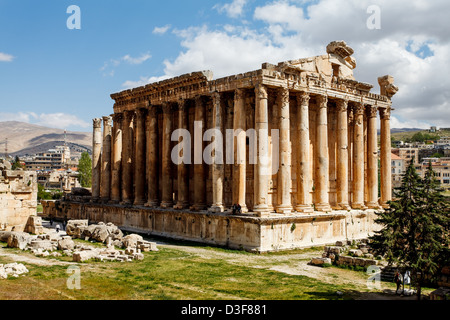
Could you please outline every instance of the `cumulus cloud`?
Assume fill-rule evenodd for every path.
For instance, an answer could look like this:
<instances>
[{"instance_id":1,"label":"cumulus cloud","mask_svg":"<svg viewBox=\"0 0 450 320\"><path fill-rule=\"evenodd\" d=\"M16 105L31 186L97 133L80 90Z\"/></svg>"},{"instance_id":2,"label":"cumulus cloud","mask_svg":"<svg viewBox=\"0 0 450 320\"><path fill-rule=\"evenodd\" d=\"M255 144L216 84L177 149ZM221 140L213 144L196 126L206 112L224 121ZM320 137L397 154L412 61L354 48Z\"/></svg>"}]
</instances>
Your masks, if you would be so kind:
<instances>
[{"instance_id":1,"label":"cumulus cloud","mask_svg":"<svg viewBox=\"0 0 450 320\"><path fill-rule=\"evenodd\" d=\"M0 62L10 62L15 58L12 55L1 52L0 53Z\"/></svg>"},{"instance_id":2,"label":"cumulus cloud","mask_svg":"<svg viewBox=\"0 0 450 320\"><path fill-rule=\"evenodd\" d=\"M276 63L287 60L324 54L327 43L336 40L345 40L355 51L354 55L358 64L355 74L357 80L371 83L375 86L372 92L379 93L377 78L387 74L394 76L396 85L401 89L393 99L394 112L393 127L403 126L426 127L430 125L449 126L450 116L450 64L448 60L450 53L450 35L448 31L449 24L447 14L450 10L450 2L445 0L428 1L418 0L318 0L314 1L294 0L278 0L256 5L252 13L253 24L245 23L219 26L192 26L186 29L173 31L180 39L182 50L176 58L164 61L164 77L171 77L193 71L212 70L216 78L257 69L264 62ZM225 13L231 17L239 17L244 15L243 7L249 2L236 0L224 5L216 5L215 9ZM373 30L367 27L367 21L371 15L367 10L373 4L380 8L380 30ZM152 81L147 76L139 82Z\"/></svg>"}]
</instances>

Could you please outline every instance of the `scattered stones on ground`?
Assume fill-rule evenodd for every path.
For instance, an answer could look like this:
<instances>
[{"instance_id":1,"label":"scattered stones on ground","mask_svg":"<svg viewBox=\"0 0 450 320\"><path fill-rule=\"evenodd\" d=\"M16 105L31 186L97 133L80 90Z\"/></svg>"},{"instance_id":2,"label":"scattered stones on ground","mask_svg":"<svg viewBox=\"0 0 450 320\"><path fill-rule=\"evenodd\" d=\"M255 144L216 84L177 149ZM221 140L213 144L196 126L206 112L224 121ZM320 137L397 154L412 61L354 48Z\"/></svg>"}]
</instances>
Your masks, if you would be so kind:
<instances>
[{"instance_id":1,"label":"scattered stones on ground","mask_svg":"<svg viewBox=\"0 0 450 320\"><path fill-rule=\"evenodd\" d=\"M87 220L71 220L67 222L66 231L67 236L63 236L52 229L44 229L46 233L37 235L33 235L23 232L12 232L0 231L0 241L7 242L9 248L18 248L22 250L30 250L34 255L44 257L51 256L56 257L64 255L71 256L74 262L83 262L92 259L96 259L102 261L124 261L141 260L145 258L142 252L158 251L157 247L155 242L145 241L142 236L135 234L131 234L124 237L122 232L118 227L111 223L101 223L89 225ZM76 244L73 240L74 237L93 242L98 242L106 244L106 248L99 248L87 245ZM56 249L62 251L57 253Z\"/></svg>"},{"instance_id":2,"label":"scattered stones on ground","mask_svg":"<svg viewBox=\"0 0 450 320\"><path fill-rule=\"evenodd\" d=\"M6 279L9 277L7 276L17 277L22 274L27 273L29 272L27 268L22 264L18 263L11 263L9 264L0 264L0 279Z\"/></svg>"}]
</instances>

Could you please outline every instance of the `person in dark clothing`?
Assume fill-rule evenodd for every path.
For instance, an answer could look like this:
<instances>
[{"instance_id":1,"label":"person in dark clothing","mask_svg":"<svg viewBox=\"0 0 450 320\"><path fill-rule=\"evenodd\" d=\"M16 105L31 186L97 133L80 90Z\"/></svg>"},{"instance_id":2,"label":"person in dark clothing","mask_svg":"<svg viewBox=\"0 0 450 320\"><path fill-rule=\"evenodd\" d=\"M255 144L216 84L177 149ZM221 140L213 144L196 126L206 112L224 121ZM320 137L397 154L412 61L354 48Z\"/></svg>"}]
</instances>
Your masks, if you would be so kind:
<instances>
[{"instance_id":1,"label":"person in dark clothing","mask_svg":"<svg viewBox=\"0 0 450 320\"><path fill-rule=\"evenodd\" d=\"M397 271L394 277L394 281L396 284L397 286L396 293L397 295L400 288L402 281L400 273Z\"/></svg>"}]
</instances>

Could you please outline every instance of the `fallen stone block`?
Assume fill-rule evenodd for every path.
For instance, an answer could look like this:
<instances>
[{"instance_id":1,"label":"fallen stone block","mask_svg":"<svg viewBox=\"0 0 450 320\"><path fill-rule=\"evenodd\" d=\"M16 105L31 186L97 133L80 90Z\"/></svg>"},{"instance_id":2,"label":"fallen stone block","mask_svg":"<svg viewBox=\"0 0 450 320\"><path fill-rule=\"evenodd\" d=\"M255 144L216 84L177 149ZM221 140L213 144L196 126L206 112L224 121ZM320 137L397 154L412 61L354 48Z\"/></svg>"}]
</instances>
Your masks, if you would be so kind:
<instances>
[{"instance_id":1,"label":"fallen stone block","mask_svg":"<svg viewBox=\"0 0 450 320\"><path fill-rule=\"evenodd\" d=\"M74 262L81 262L89 260L95 257L98 253L97 251L93 250L83 250L85 251L80 251L74 252L72 257Z\"/></svg>"},{"instance_id":2,"label":"fallen stone block","mask_svg":"<svg viewBox=\"0 0 450 320\"><path fill-rule=\"evenodd\" d=\"M57 242L57 246L59 250L70 250L74 249L75 245L75 244L71 237L69 236L65 237L64 237Z\"/></svg>"},{"instance_id":3,"label":"fallen stone block","mask_svg":"<svg viewBox=\"0 0 450 320\"><path fill-rule=\"evenodd\" d=\"M32 249L36 249L47 250L52 251L56 249L57 245L55 245L52 241L48 240L47 240L35 239L37 240L32 240L29 245L30 248Z\"/></svg>"},{"instance_id":4,"label":"fallen stone block","mask_svg":"<svg viewBox=\"0 0 450 320\"><path fill-rule=\"evenodd\" d=\"M25 250L32 238L28 233L18 232L12 232L9 236L7 241L8 247L13 248L18 248L22 250Z\"/></svg>"},{"instance_id":5,"label":"fallen stone block","mask_svg":"<svg viewBox=\"0 0 450 320\"><path fill-rule=\"evenodd\" d=\"M82 228L79 227L87 227L88 225L88 220L69 220L67 223L66 227L66 231L67 235L71 236L75 238L80 238L82 232Z\"/></svg>"},{"instance_id":6,"label":"fallen stone block","mask_svg":"<svg viewBox=\"0 0 450 320\"><path fill-rule=\"evenodd\" d=\"M136 247L137 245L137 241L143 241L143 237L139 235L135 234L131 234L122 238L122 244L124 248L131 247Z\"/></svg>"},{"instance_id":7,"label":"fallen stone block","mask_svg":"<svg viewBox=\"0 0 450 320\"><path fill-rule=\"evenodd\" d=\"M310 262L310 264L319 266L322 265L327 264L331 264L331 259L329 258L312 258Z\"/></svg>"},{"instance_id":8,"label":"fallen stone block","mask_svg":"<svg viewBox=\"0 0 450 320\"><path fill-rule=\"evenodd\" d=\"M356 257L360 257L364 254L363 253L361 250L357 249L351 249L350 251L349 249L349 254L350 254Z\"/></svg>"}]
</instances>

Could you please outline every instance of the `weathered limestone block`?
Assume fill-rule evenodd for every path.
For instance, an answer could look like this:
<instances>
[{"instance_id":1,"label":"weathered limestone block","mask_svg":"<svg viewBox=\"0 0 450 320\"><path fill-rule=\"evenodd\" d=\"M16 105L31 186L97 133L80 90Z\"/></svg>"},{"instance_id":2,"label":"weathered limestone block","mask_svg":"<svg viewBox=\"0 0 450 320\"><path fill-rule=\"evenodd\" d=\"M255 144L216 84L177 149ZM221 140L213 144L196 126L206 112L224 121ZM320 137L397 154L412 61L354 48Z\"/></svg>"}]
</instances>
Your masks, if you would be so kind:
<instances>
[{"instance_id":1,"label":"weathered limestone block","mask_svg":"<svg viewBox=\"0 0 450 320\"><path fill-rule=\"evenodd\" d=\"M49 240L45 240L37 239L36 240L32 240L29 244L30 249L33 249L37 250L37 249L53 251L54 250L57 248L57 244L53 241Z\"/></svg>"},{"instance_id":2,"label":"weathered limestone block","mask_svg":"<svg viewBox=\"0 0 450 320\"><path fill-rule=\"evenodd\" d=\"M111 223L106 224L106 225L103 223L99 223L94 230L91 235L91 239L104 243L105 242L107 238L111 238L113 241L122 239L123 235L122 231L116 226Z\"/></svg>"},{"instance_id":3,"label":"weathered limestone block","mask_svg":"<svg viewBox=\"0 0 450 320\"><path fill-rule=\"evenodd\" d=\"M70 236L66 236L59 240L58 241L58 249L61 250L70 250L74 249L75 245L75 244L71 237Z\"/></svg>"},{"instance_id":4,"label":"weathered limestone block","mask_svg":"<svg viewBox=\"0 0 450 320\"><path fill-rule=\"evenodd\" d=\"M25 232L33 234L43 234L44 232L44 228L42 225L42 218L37 216L29 216L27 223L24 229L24 233Z\"/></svg>"},{"instance_id":5,"label":"weathered limestone block","mask_svg":"<svg viewBox=\"0 0 450 320\"><path fill-rule=\"evenodd\" d=\"M357 249L351 249L350 251L349 249L349 254L350 254L356 257L360 257L363 256L363 252L361 250Z\"/></svg>"},{"instance_id":6,"label":"weathered limestone block","mask_svg":"<svg viewBox=\"0 0 450 320\"><path fill-rule=\"evenodd\" d=\"M331 264L331 259L329 258L312 258L310 262L310 264L314 265L318 265Z\"/></svg>"},{"instance_id":7,"label":"weathered limestone block","mask_svg":"<svg viewBox=\"0 0 450 320\"><path fill-rule=\"evenodd\" d=\"M82 251L78 251L73 253L73 261L76 262L81 262L89 260L97 256L98 255L98 251L96 250L84 250Z\"/></svg>"},{"instance_id":8,"label":"weathered limestone block","mask_svg":"<svg viewBox=\"0 0 450 320\"><path fill-rule=\"evenodd\" d=\"M135 234L131 234L122 238L122 243L124 248L131 247L136 247L137 245L137 241L143 241L143 237L139 235Z\"/></svg>"},{"instance_id":9,"label":"weathered limestone block","mask_svg":"<svg viewBox=\"0 0 450 320\"><path fill-rule=\"evenodd\" d=\"M8 247L13 248L18 248L22 250L24 250L32 239L31 237L28 233L20 232L11 232L10 236L9 236L7 241Z\"/></svg>"},{"instance_id":10,"label":"weathered limestone block","mask_svg":"<svg viewBox=\"0 0 450 320\"><path fill-rule=\"evenodd\" d=\"M88 225L88 220L69 220L66 226L66 231L67 235L71 236L75 238L80 238L82 232L82 228L79 227L87 227Z\"/></svg>"},{"instance_id":11,"label":"weathered limestone block","mask_svg":"<svg viewBox=\"0 0 450 320\"><path fill-rule=\"evenodd\" d=\"M156 244L155 242L151 242L142 240L138 240L137 243L137 248L138 248L143 252L155 251L159 251L157 248Z\"/></svg>"}]
</instances>

